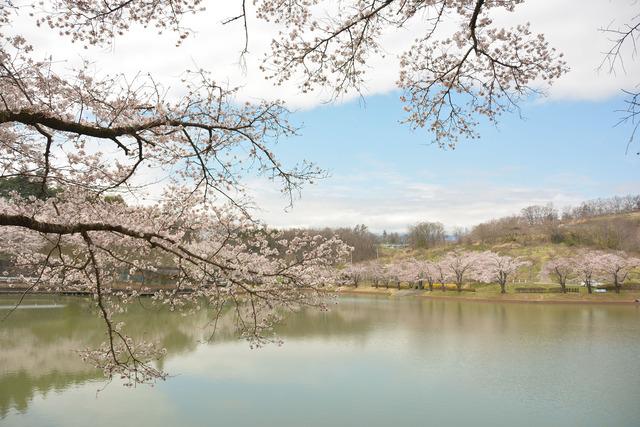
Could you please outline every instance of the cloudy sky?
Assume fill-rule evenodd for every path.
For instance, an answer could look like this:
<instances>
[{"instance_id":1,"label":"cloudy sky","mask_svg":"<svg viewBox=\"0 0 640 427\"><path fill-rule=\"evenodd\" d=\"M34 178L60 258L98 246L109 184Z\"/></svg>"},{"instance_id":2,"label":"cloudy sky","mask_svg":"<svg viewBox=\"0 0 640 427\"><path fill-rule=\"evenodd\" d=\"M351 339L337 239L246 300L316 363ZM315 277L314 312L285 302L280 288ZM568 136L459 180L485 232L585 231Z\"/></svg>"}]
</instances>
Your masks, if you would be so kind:
<instances>
[{"instance_id":1,"label":"cloudy sky","mask_svg":"<svg viewBox=\"0 0 640 427\"><path fill-rule=\"evenodd\" d=\"M310 159L328 171L330 177L304 190L292 209L284 210L288 203L270 183L257 179L247 183L261 210L256 214L273 226L348 226L363 222L376 231L405 229L407 225L422 220L441 221L450 227L471 225L487 219L514 213L526 205L552 202L559 207L592 198L637 193L640 187L640 140L625 153L631 127L615 126L621 114L616 111L624 107L620 89L633 89L640 81L640 61L629 54L625 67L614 74L597 70L610 43L599 28L624 24L640 12L637 0L528 0L513 13L495 14L495 22L507 24L530 22L533 30L544 33L551 44L564 53L571 70L549 90L546 98L532 100L522 108L523 119L506 115L497 127L481 126L481 139L471 142L461 141L456 151L444 151L428 143L432 138L424 131L412 131L400 123L403 113L395 83L397 76L396 54L405 50L419 33L417 24L384 36L385 57L371 58L364 97L353 94L330 104L322 93L300 94L294 84L275 88L257 69L277 28L249 16L249 53L242 64L239 55L244 43L242 25L221 25L221 21L238 13L240 1L206 2L208 10L185 23L195 32L178 48L174 47L175 35L135 29L106 48L88 51L36 26L26 16L14 26L37 46L39 55L54 55L60 67L71 67L88 57L98 73L152 73L156 79L177 88L184 69L209 69L220 83L242 87L238 100L284 99L293 111L292 120L302 126L301 135L281 142L276 151L285 163Z\"/></svg>"}]
</instances>

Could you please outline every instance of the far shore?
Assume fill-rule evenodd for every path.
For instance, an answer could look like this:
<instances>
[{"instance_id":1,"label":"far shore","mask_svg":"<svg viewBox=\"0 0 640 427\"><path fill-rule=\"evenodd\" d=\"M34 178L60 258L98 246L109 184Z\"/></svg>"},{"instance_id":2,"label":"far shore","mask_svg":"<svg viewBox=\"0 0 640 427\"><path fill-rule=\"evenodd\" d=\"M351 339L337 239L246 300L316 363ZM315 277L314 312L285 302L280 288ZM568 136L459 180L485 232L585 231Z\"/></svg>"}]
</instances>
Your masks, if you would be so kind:
<instances>
[{"instance_id":1,"label":"far shore","mask_svg":"<svg viewBox=\"0 0 640 427\"><path fill-rule=\"evenodd\" d=\"M428 290L409 289L405 287L398 289L394 287L374 287L370 285L361 285L357 287L328 287L326 292L334 292L340 295L373 295L393 297L409 297L439 300L454 300L484 302L568 304L595 304L640 305L640 291L624 290L619 294L613 292L588 294L584 293L518 293L510 292L503 294L494 291L458 292L453 289L447 289L444 293L440 289ZM0 285L0 295L25 294L33 296L55 295L82 296L89 296L90 292L58 292L47 290L30 291L23 285L6 286L8 285ZM114 288L121 291L136 291L142 296L149 296L159 290L170 291L175 288L169 285L149 286L144 290L139 286L128 286L123 284ZM180 292L190 292L190 289L184 289Z\"/></svg>"},{"instance_id":2,"label":"far shore","mask_svg":"<svg viewBox=\"0 0 640 427\"><path fill-rule=\"evenodd\" d=\"M424 290L402 289L366 286L356 287L340 287L335 290L337 294L354 295L375 295L395 297L412 297L443 300L455 300L485 302L524 303L574 304L597 304L640 305L636 300L640 299L640 291L623 291L619 294L612 292L597 294L563 294L555 293L551 294L541 293L509 293L505 294L484 292L459 292L452 290L443 291L437 290L432 291Z\"/></svg>"}]
</instances>

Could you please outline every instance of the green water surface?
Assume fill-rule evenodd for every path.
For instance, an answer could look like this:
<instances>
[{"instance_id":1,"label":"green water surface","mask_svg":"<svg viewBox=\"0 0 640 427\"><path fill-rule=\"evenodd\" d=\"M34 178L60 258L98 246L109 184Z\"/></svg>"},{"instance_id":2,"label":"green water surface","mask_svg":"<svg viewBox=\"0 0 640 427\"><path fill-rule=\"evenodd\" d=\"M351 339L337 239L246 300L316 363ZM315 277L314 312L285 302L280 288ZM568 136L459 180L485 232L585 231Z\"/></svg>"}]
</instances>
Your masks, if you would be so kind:
<instances>
[{"instance_id":1,"label":"green water surface","mask_svg":"<svg viewBox=\"0 0 640 427\"><path fill-rule=\"evenodd\" d=\"M82 362L74 351L102 342L105 329L90 308L90 300L79 298L32 298L0 325L0 426L384 426L640 426L640 308L636 306L531 304L508 304L379 297L344 297L327 313L310 310L288 316L278 332L285 345L251 350L246 342L236 340L229 325L222 324L213 342L201 342L209 336L206 312L185 317L152 307L143 300L122 317L131 335L156 340L169 350L161 366L173 376L153 387L126 388L114 382L98 393L105 383L100 373ZM0 297L0 318L5 314L12 298Z\"/></svg>"}]
</instances>

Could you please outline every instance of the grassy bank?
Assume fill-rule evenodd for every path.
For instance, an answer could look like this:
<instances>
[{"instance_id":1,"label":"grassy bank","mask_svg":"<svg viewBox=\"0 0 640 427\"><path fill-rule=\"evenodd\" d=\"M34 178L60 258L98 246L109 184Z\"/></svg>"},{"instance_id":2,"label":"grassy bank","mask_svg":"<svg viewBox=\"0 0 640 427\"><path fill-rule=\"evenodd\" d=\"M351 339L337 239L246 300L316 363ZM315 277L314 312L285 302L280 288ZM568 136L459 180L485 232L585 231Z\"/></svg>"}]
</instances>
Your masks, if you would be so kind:
<instances>
[{"instance_id":1,"label":"grassy bank","mask_svg":"<svg viewBox=\"0 0 640 427\"><path fill-rule=\"evenodd\" d=\"M510 287L505 294L501 294L497 285L484 286L473 292L468 291L459 293L454 290L448 289L444 292L440 290L429 291L404 288L399 289L393 288L376 287L365 285L356 288L352 287L340 287L336 289L337 293L344 294L380 295L400 297L414 297L436 299L465 300L476 301L505 302L581 303L636 304L636 300L640 298L640 291L623 291L619 294L613 292L589 294L582 288L580 293L516 293L514 287Z\"/></svg>"},{"instance_id":2,"label":"grassy bank","mask_svg":"<svg viewBox=\"0 0 640 427\"><path fill-rule=\"evenodd\" d=\"M568 293L564 294L555 292L545 293L518 293L515 288L530 287L552 289L558 289L557 285L535 283L513 284L508 285L505 294L501 294L499 284L466 284L462 292L457 292L455 284L446 284L443 292L438 284L433 291L412 289L407 283L402 283L400 289L395 285L373 287L371 283L365 283L357 287L349 286L327 288L327 291L342 294L381 295L400 297L413 297L441 299L506 302L538 302L561 303L603 303L640 304L634 301L640 300L640 290L624 290L619 294L612 292L588 294L586 288L580 287L578 293ZM170 291L176 288L171 285L152 285L145 288L128 284L115 285L114 290L129 291L135 290L142 295L150 295L159 290ZM26 291L32 295L59 294L46 289L37 291L29 290L27 286L14 284L13 288L0 283L0 294L20 294Z\"/></svg>"}]
</instances>

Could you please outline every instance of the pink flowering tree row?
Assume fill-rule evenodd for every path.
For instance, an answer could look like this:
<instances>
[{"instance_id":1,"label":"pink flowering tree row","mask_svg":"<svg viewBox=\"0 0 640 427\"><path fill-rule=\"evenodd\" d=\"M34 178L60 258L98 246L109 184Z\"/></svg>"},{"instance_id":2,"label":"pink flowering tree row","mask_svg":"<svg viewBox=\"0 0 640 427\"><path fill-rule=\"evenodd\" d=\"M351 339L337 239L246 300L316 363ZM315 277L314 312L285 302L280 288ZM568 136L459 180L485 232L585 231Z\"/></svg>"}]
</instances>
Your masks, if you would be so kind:
<instances>
[{"instance_id":1,"label":"pink flowering tree row","mask_svg":"<svg viewBox=\"0 0 640 427\"><path fill-rule=\"evenodd\" d=\"M628 277L632 270L640 266L640 258L629 256L623 252L606 253L602 251L584 250L573 256L553 258L544 265L543 270L544 277L552 278L559 283L564 293L568 281L578 281L588 288L588 293L593 293L593 283L598 280L606 281L613 284L615 291L619 293L624 282Z\"/></svg>"},{"instance_id":2,"label":"pink flowering tree row","mask_svg":"<svg viewBox=\"0 0 640 427\"><path fill-rule=\"evenodd\" d=\"M412 283L420 290L425 289L425 284L431 292L434 288L434 284L439 284L444 292L446 283L454 282L458 291L462 291L464 283L468 280L490 283L500 283L502 293L506 292L506 285L509 279L522 267L527 266L529 262L520 258L515 258L488 251L484 252L477 252L456 250L448 253L438 261L410 259L383 265L373 262L348 267L345 272L355 284L356 279L368 278L376 287L381 282L388 286L390 282L399 288L401 283Z\"/></svg>"},{"instance_id":3,"label":"pink flowering tree row","mask_svg":"<svg viewBox=\"0 0 640 427\"><path fill-rule=\"evenodd\" d=\"M469 281L485 283L494 283L499 285L502 293L506 293L507 284L523 269L533 264L525 258L499 254L491 251L480 252L456 250L446 254L438 260L426 260L408 259L384 265L374 262L359 264L349 267L346 272L361 280L369 280L377 287L379 283L384 283L387 288L390 283L399 289L401 283L415 284L416 288L422 290L426 285L429 291L433 291L435 284L439 284L442 290L445 291L445 283L455 283L457 291L461 292L465 283ZM585 250L572 257L556 257L544 264L542 274L543 278L551 278L558 282L564 292L569 281L581 281L591 294L594 281L599 280L608 281L614 285L616 292L620 292L621 287L633 269L640 266L640 259L628 255L622 252L609 253L600 251Z\"/></svg>"}]
</instances>

